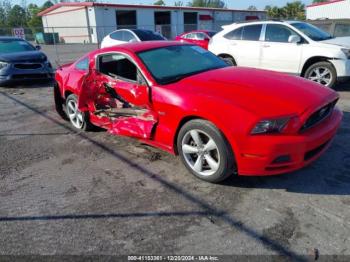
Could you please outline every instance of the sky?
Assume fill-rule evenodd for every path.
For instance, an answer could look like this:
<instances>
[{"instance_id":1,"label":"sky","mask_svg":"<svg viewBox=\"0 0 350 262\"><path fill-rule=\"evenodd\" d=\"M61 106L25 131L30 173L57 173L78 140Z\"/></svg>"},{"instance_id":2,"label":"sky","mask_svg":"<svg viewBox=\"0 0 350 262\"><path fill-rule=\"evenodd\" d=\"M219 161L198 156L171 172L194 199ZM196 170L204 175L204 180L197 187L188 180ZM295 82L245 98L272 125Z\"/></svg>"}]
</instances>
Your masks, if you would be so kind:
<instances>
[{"instance_id":1,"label":"sky","mask_svg":"<svg viewBox=\"0 0 350 262\"><path fill-rule=\"evenodd\" d=\"M238 9L247 9L250 5L254 5L255 6L259 9L263 9L267 5L279 6L283 6L288 2L293 2L293 0L224 0L229 8ZM154 0L98 0L98 2L108 3L125 4L152 4L156 1ZM34 3L38 5L42 5L46 0L25 0L27 4L30 3ZM166 4L169 5L173 5L175 1L176 0L165 0ZM23 0L10 0L11 3L16 4L20 4ZM302 2L306 4L310 4L313 0L302 0ZM181 0L185 3L189 2L186 0Z\"/></svg>"}]
</instances>

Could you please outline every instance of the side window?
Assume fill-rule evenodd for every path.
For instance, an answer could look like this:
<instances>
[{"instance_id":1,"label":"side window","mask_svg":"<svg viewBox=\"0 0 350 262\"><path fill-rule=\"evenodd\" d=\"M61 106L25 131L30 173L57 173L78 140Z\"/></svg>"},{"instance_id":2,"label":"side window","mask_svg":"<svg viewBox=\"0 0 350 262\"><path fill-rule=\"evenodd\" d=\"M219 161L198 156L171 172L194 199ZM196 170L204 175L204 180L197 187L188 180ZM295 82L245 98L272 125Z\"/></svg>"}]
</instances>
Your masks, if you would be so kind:
<instances>
[{"instance_id":1,"label":"side window","mask_svg":"<svg viewBox=\"0 0 350 262\"><path fill-rule=\"evenodd\" d=\"M75 67L80 70L88 71L89 67L89 59L87 58L83 58L82 60L78 61Z\"/></svg>"},{"instance_id":2,"label":"side window","mask_svg":"<svg viewBox=\"0 0 350 262\"><path fill-rule=\"evenodd\" d=\"M271 42L275 42L288 43L288 40L291 35L297 35L294 31L283 25L277 24L267 24L265 36L265 41Z\"/></svg>"},{"instance_id":3,"label":"side window","mask_svg":"<svg viewBox=\"0 0 350 262\"><path fill-rule=\"evenodd\" d=\"M242 40L253 41L259 41L261 33L262 27L262 25L260 24L256 25L251 25L243 27L242 38Z\"/></svg>"},{"instance_id":4,"label":"side window","mask_svg":"<svg viewBox=\"0 0 350 262\"><path fill-rule=\"evenodd\" d=\"M336 24L335 29L335 31L334 36L337 37L350 36L350 24Z\"/></svg>"},{"instance_id":5,"label":"side window","mask_svg":"<svg viewBox=\"0 0 350 262\"><path fill-rule=\"evenodd\" d=\"M125 80L133 81L137 81L137 69L136 65L123 55L121 54L107 54L98 57L98 69L100 73L116 78L121 78Z\"/></svg>"},{"instance_id":6,"label":"side window","mask_svg":"<svg viewBox=\"0 0 350 262\"><path fill-rule=\"evenodd\" d=\"M130 42L128 41L135 39L136 41L136 39L133 34L127 31L123 31L123 35L122 40L126 42Z\"/></svg>"},{"instance_id":7,"label":"side window","mask_svg":"<svg viewBox=\"0 0 350 262\"><path fill-rule=\"evenodd\" d=\"M116 31L118 32L114 32L110 34L110 38L113 38L111 39L122 41L123 32L121 31Z\"/></svg>"},{"instance_id":8,"label":"side window","mask_svg":"<svg viewBox=\"0 0 350 262\"><path fill-rule=\"evenodd\" d=\"M223 36L226 38L230 40L241 40L242 32L243 31L243 27L239 28L230 32Z\"/></svg>"},{"instance_id":9,"label":"side window","mask_svg":"<svg viewBox=\"0 0 350 262\"><path fill-rule=\"evenodd\" d=\"M184 36L186 37L184 38L189 39L195 39L195 37L194 33L190 33Z\"/></svg>"},{"instance_id":10,"label":"side window","mask_svg":"<svg viewBox=\"0 0 350 262\"><path fill-rule=\"evenodd\" d=\"M204 40L205 39L205 35L202 33L196 33L196 40Z\"/></svg>"}]
</instances>

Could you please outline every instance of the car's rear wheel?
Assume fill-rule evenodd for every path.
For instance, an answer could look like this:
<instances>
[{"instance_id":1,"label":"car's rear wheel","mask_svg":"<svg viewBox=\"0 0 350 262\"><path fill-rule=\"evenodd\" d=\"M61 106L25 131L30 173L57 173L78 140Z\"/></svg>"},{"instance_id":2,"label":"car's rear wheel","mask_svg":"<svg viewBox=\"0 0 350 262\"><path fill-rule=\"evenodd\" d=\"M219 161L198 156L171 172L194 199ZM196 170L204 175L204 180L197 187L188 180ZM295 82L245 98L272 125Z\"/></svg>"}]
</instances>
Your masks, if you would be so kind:
<instances>
[{"instance_id":1,"label":"car's rear wheel","mask_svg":"<svg viewBox=\"0 0 350 262\"><path fill-rule=\"evenodd\" d=\"M221 132L213 124L208 121L198 119L187 122L181 129L177 139L177 147L181 158L185 166L191 173L203 180L210 182L219 182L225 179L236 171L234 158L232 150L229 144Z\"/></svg>"},{"instance_id":2,"label":"car's rear wheel","mask_svg":"<svg viewBox=\"0 0 350 262\"><path fill-rule=\"evenodd\" d=\"M337 80L337 74L335 69L333 65L329 62L319 62L312 65L306 70L305 75L304 77L310 80L326 86L329 87L333 87Z\"/></svg>"},{"instance_id":3,"label":"car's rear wheel","mask_svg":"<svg viewBox=\"0 0 350 262\"><path fill-rule=\"evenodd\" d=\"M83 130L88 131L86 130L91 130L93 126L92 125L89 120L88 115L87 113L83 112L81 112L78 108L78 99L76 95L72 94L71 94L67 97L66 102L66 113L71 123L76 129Z\"/></svg>"}]
</instances>

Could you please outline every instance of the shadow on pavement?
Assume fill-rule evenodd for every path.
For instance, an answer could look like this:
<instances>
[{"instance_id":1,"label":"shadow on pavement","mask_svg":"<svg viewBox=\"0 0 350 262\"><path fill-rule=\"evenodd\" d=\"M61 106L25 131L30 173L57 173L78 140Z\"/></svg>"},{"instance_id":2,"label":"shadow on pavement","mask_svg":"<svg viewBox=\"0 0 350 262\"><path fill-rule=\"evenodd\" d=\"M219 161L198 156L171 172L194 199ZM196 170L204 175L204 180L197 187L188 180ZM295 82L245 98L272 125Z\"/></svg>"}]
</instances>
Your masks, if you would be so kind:
<instances>
[{"instance_id":1,"label":"shadow on pavement","mask_svg":"<svg viewBox=\"0 0 350 262\"><path fill-rule=\"evenodd\" d=\"M88 137L85 133L77 133L81 138L87 140L95 146L100 148L115 158L129 165L129 167L134 169L150 179L158 183L163 187L180 195L188 201L196 205L201 211L196 215L211 215L216 217L231 227L245 234L256 241L280 255L288 257L294 261L306 261L306 259L291 250L282 244L260 233L256 230L243 224L243 223L228 212L211 204L189 192L176 183L168 181L163 177L152 171L136 163L120 154L112 148L93 139ZM0 91L1 95L11 100L44 118L74 133L74 129L64 124L55 118L50 116L31 105L4 92ZM49 216L13 217L2 217L0 221L4 221L39 220L45 217L49 218L54 216ZM86 218L92 219L97 216L106 216L104 215L92 214L94 215L88 215ZM84 218L85 215L74 214L76 215L67 215L68 217L73 216ZM114 214L115 217L122 216L122 214ZM66 215L60 215L63 217Z\"/></svg>"}]
</instances>

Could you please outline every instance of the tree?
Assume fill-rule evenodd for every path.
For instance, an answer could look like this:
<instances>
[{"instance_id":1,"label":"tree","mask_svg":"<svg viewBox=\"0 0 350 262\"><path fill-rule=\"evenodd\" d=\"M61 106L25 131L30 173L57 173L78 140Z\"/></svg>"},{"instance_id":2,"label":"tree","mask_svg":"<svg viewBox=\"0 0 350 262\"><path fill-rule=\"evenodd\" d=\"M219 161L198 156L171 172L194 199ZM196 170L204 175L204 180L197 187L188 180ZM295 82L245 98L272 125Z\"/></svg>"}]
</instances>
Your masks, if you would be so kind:
<instances>
[{"instance_id":1,"label":"tree","mask_svg":"<svg viewBox=\"0 0 350 262\"><path fill-rule=\"evenodd\" d=\"M219 8L226 8L226 3L224 1L220 0L192 0L192 2L190 2L189 1L188 6L193 7L202 7Z\"/></svg>"},{"instance_id":2,"label":"tree","mask_svg":"<svg viewBox=\"0 0 350 262\"><path fill-rule=\"evenodd\" d=\"M42 6L41 10L42 9L43 10L48 8L54 5L51 1L46 1Z\"/></svg>"},{"instance_id":3,"label":"tree","mask_svg":"<svg viewBox=\"0 0 350 262\"><path fill-rule=\"evenodd\" d=\"M40 8L36 5L34 4L29 4L28 7L29 19L27 23L30 28L31 28L33 32L36 32L42 28L42 19L37 14L44 9L47 9L45 8Z\"/></svg>"},{"instance_id":4,"label":"tree","mask_svg":"<svg viewBox=\"0 0 350 262\"><path fill-rule=\"evenodd\" d=\"M247 10L252 11L257 11L257 7L253 5L252 5L248 7Z\"/></svg>"},{"instance_id":5,"label":"tree","mask_svg":"<svg viewBox=\"0 0 350 262\"><path fill-rule=\"evenodd\" d=\"M8 26L12 27L21 26L23 27L27 25L26 16L26 12L22 7L18 5L14 5L9 12L7 18L7 22Z\"/></svg>"},{"instance_id":6,"label":"tree","mask_svg":"<svg viewBox=\"0 0 350 262\"><path fill-rule=\"evenodd\" d=\"M158 1L154 2L154 6L155 5L165 6L165 2L162 0L156 0Z\"/></svg>"},{"instance_id":7,"label":"tree","mask_svg":"<svg viewBox=\"0 0 350 262\"><path fill-rule=\"evenodd\" d=\"M285 17L290 19L305 20L306 16L305 15L305 5L300 1L294 1L296 2L289 3L284 7Z\"/></svg>"},{"instance_id":8,"label":"tree","mask_svg":"<svg viewBox=\"0 0 350 262\"><path fill-rule=\"evenodd\" d=\"M303 20L306 18L305 13L305 5L300 1L296 1L289 3L285 6L281 8L274 6L266 6L265 9L267 12L268 17L274 19L292 19Z\"/></svg>"},{"instance_id":9,"label":"tree","mask_svg":"<svg viewBox=\"0 0 350 262\"><path fill-rule=\"evenodd\" d=\"M319 3L323 2L327 2L330 0L313 0L313 3Z\"/></svg>"},{"instance_id":10,"label":"tree","mask_svg":"<svg viewBox=\"0 0 350 262\"><path fill-rule=\"evenodd\" d=\"M179 6L179 7L184 5L183 1L175 1L174 4L174 6Z\"/></svg>"}]
</instances>

